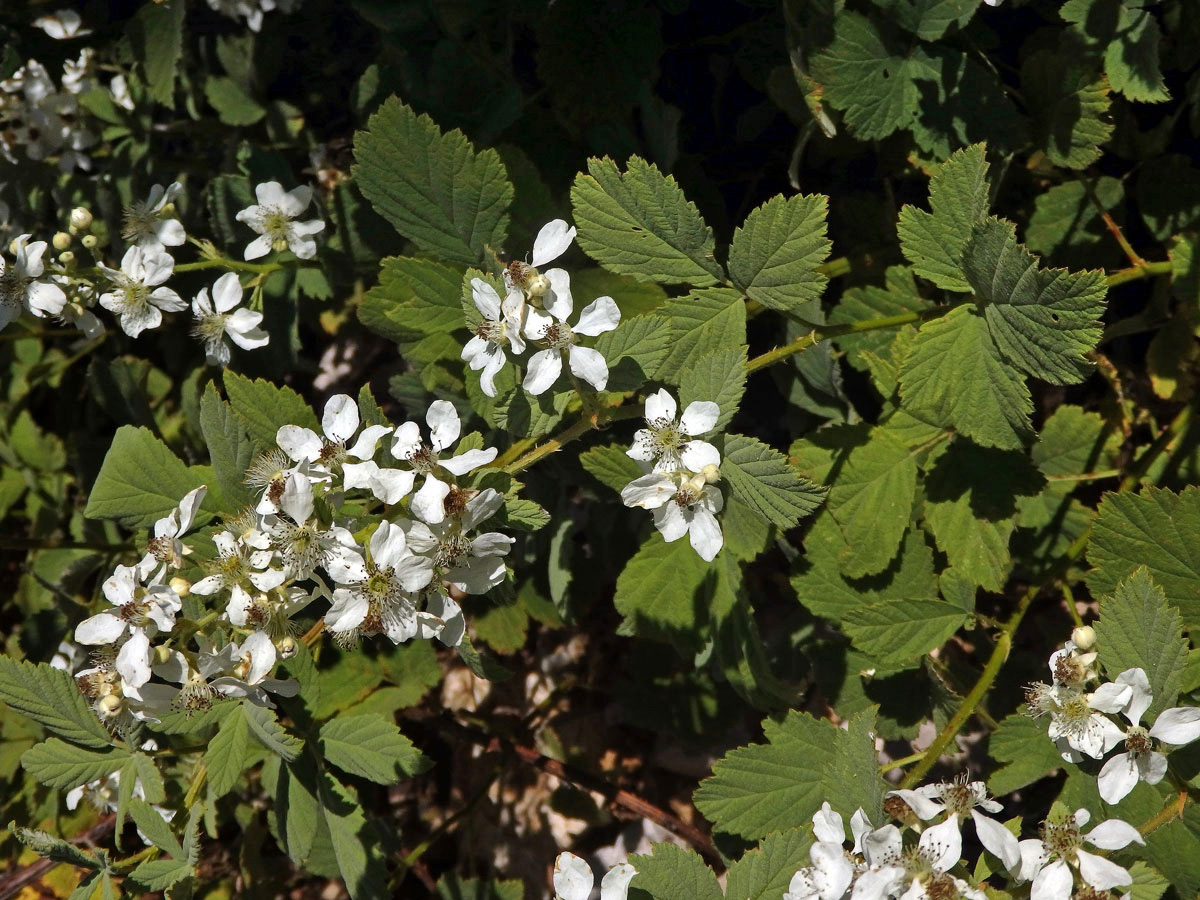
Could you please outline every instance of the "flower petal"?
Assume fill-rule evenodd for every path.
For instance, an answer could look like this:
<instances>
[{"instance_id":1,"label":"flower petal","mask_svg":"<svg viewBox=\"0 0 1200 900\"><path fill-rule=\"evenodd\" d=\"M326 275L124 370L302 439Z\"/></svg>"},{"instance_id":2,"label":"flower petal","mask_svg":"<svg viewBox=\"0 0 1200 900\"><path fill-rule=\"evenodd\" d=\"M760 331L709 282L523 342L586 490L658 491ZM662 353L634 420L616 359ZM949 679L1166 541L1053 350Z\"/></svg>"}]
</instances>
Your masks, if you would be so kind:
<instances>
[{"instance_id":1,"label":"flower petal","mask_svg":"<svg viewBox=\"0 0 1200 900\"><path fill-rule=\"evenodd\" d=\"M562 362L560 350L546 349L536 353L530 358L527 372L522 385L526 391L535 396L543 393L557 381L562 371Z\"/></svg>"},{"instance_id":2,"label":"flower petal","mask_svg":"<svg viewBox=\"0 0 1200 900\"><path fill-rule=\"evenodd\" d=\"M1158 717L1154 725L1149 731L1150 736L1173 745L1183 745L1191 742L1200 737L1200 707L1180 707L1164 710Z\"/></svg>"},{"instance_id":3,"label":"flower petal","mask_svg":"<svg viewBox=\"0 0 1200 900\"><path fill-rule=\"evenodd\" d=\"M543 299L543 308L551 315L560 320L565 321L571 314L573 310L573 299L570 289L570 281L569 274L561 268L556 268L545 271L544 275L550 283L550 290Z\"/></svg>"},{"instance_id":4,"label":"flower petal","mask_svg":"<svg viewBox=\"0 0 1200 900\"><path fill-rule=\"evenodd\" d=\"M673 479L661 474L649 474L638 478L626 485L621 491L621 497L624 504L628 507L639 507L649 509L657 508L669 501L676 491L677 487Z\"/></svg>"},{"instance_id":5,"label":"flower petal","mask_svg":"<svg viewBox=\"0 0 1200 900\"><path fill-rule=\"evenodd\" d=\"M620 311L613 299L607 296L603 296L598 298L582 310L577 326L573 327L574 332L588 336L594 336L614 330L620 322Z\"/></svg>"},{"instance_id":6,"label":"flower petal","mask_svg":"<svg viewBox=\"0 0 1200 900\"><path fill-rule=\"evenodd\" d=\"M636 869L628 862L615 865L601 880L601 900L627 900L629 883L636 873Z\"/></svg>"},{"instance_id":7,"label":"flower petal","mask_svg":"<svg viewBox=\"0 0 1200 900\"><path fill-rule=\"evenodd\" d=\"M556 896L564 900L588 900L594 880L590 866L581 858L569 852L563 852L557 858L554 865L553 882Z\"/></svg>"},{"instance_id":8,"label":"flower petal","mask_svg":"<svg viewBox=\"0 0 1200 900\"><path fill-rule=\"evenodd\" d=\"M1021 854L1017 838L1001 823L972 809L972 818L975 824L976 834L984 848L998 858L1009 872L1016 870L1021 864Z\"/></svg>"},{"instance_id":9,"label":"flower petal","mask_svg":"<svg viewBox=\"0 0 1200 900\"><path fill-rule=\"evenodd\" d=\"M1083 880L1096 889L1102 891L1107 891L1119 886L1132 884L1132 878L1128 870L1104 858L1079 849L1076 853L1080 874Z\"/></svg>"},{"instance_id":10,"label":"flower petal","mask_svg":"<svg viewBox=\"0 0 1200 900\"><path fill-rule=\"evenodd\" d=\"M438 524L445 520L445 512L444 501L450 490L449 486L432 476L427 476L423 485L412 498L410 502L410 507L413 514L423 521L429 524Z\"/></svg>"},{"instance_id":11,"label":"flower petal","mask_svg":"<svg viewBox=\"0 0 1200 900\"><path fill-rule=\"evenodd\" d=\"M1139 779L1139 772L1135 757L1130 753L1126 752L1118 754L1107 760L1097 776L1097 784L1100 796L1106 803L1113 804L1118 803L1132 791Z\"/></svg>"},{"instance_id":12,"label":"flower petal","mask_svg":"<svg viewBox=\"0 0 1200 900\"><path fill-rule=\"evenodd\" d=\"M498 448L487 448L485 449L471 449L448 459L443 459L439 461L442 468L457 476L461 476L490 463L498 456Z\"/></svg>"},{"instance_id":13,"label":"flower petal","mask_svg":"<svg viewBox=\"0 0 1200 900\"><path fill-rule=\"evenodd\" d=\"M1130 843L1145 844L1145 840L1134 826L1120 819L1109 819L1095 826L1084 838L1090 844L1104 850L1116 850L1124 848Z\"/></svg>"},{"instance_id":14,"label":"flower petal","mask_svg":"<svg viewBox=\"0 0 1200 900\"><path fill-rule=\"evenodd\" d=\"M1073 876L1067 864L1061 860L1057 860L1041 870L1034 879L1030 891L1030 900L1070 900L1073 884Z\"/></svg>"},{"instance_id":15,"label":"flower petal","mask_svg":"<svg viewBox=\"0 0 1200 900\"><path fill-rule=\"evenodd\" d=\"M680 455L680 459L684 467L692 472L701 473L706 465L714 465L719 467L721 461L719 451L712 444L702 441L694 440L688 442Z\"/></svg>"},{"instance_id":16,"label":"flower petal","mask_svg":"<svg viewBox=\"0 0 1200 900\"><path fill-rule=\"evenodd\" d=\"M426 420L431 432L432 448L435 452L439 452L451 446L458 438L461 432L461 423L456 409L449 401L439 400L431 404L427 413Z\"/></svg>"},{"instance_id":17,"label":"flower petal","mask_svg":"<svg viewBox=\"0 0 1200 900\"><path fill-rule=\"evenodd\" d=\"M492 321L498 321L501 313L501 301L499 296L491 285L479 278L473 278L470 283L472 290L472 298L476 307L483 317Z\"/></svg>"},{"instance_id":18,"label":"flower petal","mask_svg":"<svg viewBox=\"0 0 1200 900\"><path fill-rule=\"evenodd\" d=\"M74 635L77 643L89 645L99 645L110 644L117 640L126 630L127 626L125 621L114 615L102 612L83 621L77 626Z\"/></svg>"},{"instance_id":19,"label":"flower petal","mask_svg":"<svg viewBox=\"0 0 1200 900\"><path fill-rule=\"evenodd\" d=\"M324 407L322 419L322 427L325 435L332 441L344 443L353 435L358 428L360 420L358 407L354 399L345 394L336 394L329 399Z\"/></svg>"},{"instance_id":20,"label":"flower petal","mask_svg":"<svg viewBox=\"0 0 1200 900\"><path fill-rule=\"evenodd\" d=\"M718 522L714 515L706 509L698 506L693 509L690 527L690 543L699 556L706 561L712 561L723 546L723 536Z\"/></svg>"},{"instance_id":21,"label":"flower petal","mask_svg":"<svg viewBox=\"0 0 1200 900\"><path fill-rule=\"evenodd\" d=\"M677 410L677 405L673 396L664 389L660 388L657 392L648 397L645 404L645 418L648 424L654 425L658 422L671 423L675 421Z\"/></svg>"},{"instance_id":22,"label":"flower petal","mask_svg":"<svg viewBox=\"0 0 1200 900\"><path fill-rule=\"evenodd\" d=\"M568 249L576 234L576 227L570 226L563 220L557 219L548 223L541 228L535 240L530 264L536 268L557 258Z\"/></svg>"},{"instance_id":23,"label":"flower petal","mask_svg":"<svg viewBox=\"0 0 1200 900\"><path fill-rule=\"evenodd\" d=\"M569 349L568 354L569 365L572 373L586 382L598 391L604 389L608 381L609 371L607 363L603 355L597 350L573 344Z\"/></svg>"}]
</instances>

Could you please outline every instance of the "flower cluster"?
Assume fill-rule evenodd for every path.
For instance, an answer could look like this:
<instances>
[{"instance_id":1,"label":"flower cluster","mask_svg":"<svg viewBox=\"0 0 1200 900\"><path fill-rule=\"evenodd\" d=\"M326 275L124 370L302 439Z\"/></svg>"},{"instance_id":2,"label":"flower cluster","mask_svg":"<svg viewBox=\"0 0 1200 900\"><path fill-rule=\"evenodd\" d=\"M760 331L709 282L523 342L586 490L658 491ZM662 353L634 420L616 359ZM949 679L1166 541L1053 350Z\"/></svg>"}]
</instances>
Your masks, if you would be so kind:
<instances>
[{"instance_id":1,"label":"flower cluster","mask_svg":"<svg viewBox=\"0 0 1200 900\"><path fill-rule=\"evenodd\" d=\"M272 705L270 694L292 696L298 685L271 677L276 664L297 651L293 616L318 598L329 603L323 625L345 647L365 637L384 633L397 644L418 637L458 646L466 630L457 597L485 593L504 581L511 536L481 528L502 507L505 497L493 488L475 488L459 480L494 460L497 450L472 446L472 436L459 442L460 422L452 404L437 400L427 414L428 437L417 424L361 426L360 408L351 397L336 394L324 407L321 434L294 424L279 428L277 448L254 461L246 480L260 492L257 506L223 522L211 535L218 555L198 563L208 574L191 584L179 574L193 553L185 541L205 496L204 487L191 491L172 512L154 525L144 556L134 565L119 565L102 587L110 607L84 621L76 628L75 641L92 649L93 665L77 673L78 682L103 719L122 729L133 719L156 719L171 709L200 710L222 697L243 697L258 705ZM228 627L214 637L202 629L193 635L194 648L174 645L172 635L186 595L214 602ZM363 510L379 500L381 518L372 530ZM390 447L379 447L390 434Z\"/></svg>"},{"instance_id":2,"label":"flower cluster","mask_svg":"<svg viewBox=\"0 0 1200 900\"><path fill-rule=\"evenodd\" d=\"M567 323L574 310L569 273L558 267L541 272L538 268L560 257L569 247L577 231L562 220L554 220L543 227L535 240L531 262L512 261L504 272L506 295L502 300L494 287L479 277L471 280L472 298L482 319L469 323L474 334L461 353L471 369L479 372L482 392L494 398L496 391L494 380L511 354L515 359L526 351L526 340L541 348L531 355L523 382L524 389L534 395L542 394L559 380L565 362L572 376L585 382L598 391L606 388L609 372L607 363L600 351L579 344L579 336L594 337L617 328L621 313L612 297L600 296L581 311L574 325Z\"/></svg>"},{"instance_id":3,"label":"flower cluster","mask_svg":"<svg viewBox=\"0 0 1200 900\"><path fill-rule=\"evenodd\" d=\"M1031 900L1069 900L1077 871L1082 882L1098 892L1133 883L1128 870L1082 848L1085 842L1108 851L1143 842L1135 827L1112 818L1083 835L1079 830L1090 820L1086 809L1069 814L1054 810L1043 825L1039 837L1022 840L989 814L1000 813L1002 806L989 797L983 784L963 779L890 792L883 806L901 823L874 827L860 808L850 819L849 851L842 817L826 802L813 818L815 842L810 849L810 864L795 873L782 900L885 900L925 898L965 898L983 900L988 896L962 858L962 825L970 819L980 844L1000 864L982 871L1006 872L1014 884L1030 883Z\"/></svg>"},{"instance_id":4,"label":"flower cluster","mask_svg":"<svg viewBox=\"0 0 1200 900\"><path fill-rule=\"evenodd\" d=\"M1154 702L1147 673L1140 667L1126 669L1111 681L1101 680L1097 663L1099 654L1095 631L1089 626L1076 627L1070 640L1050 657L1051 683L1035 683L1026 690L1027 707L1032 716L1050 716L1049 737L1055 741L1065 761L1077 763L1085 757L1107 759L1098 775L1099 796L1110 804L1123 800L1141 780L1150 785L1160 783L1167 773L1167 752L1200 738L1200 707L1178 707L1160 711L1152 725L1143 725L1141 721ZM1123 744L1124 750L1108 758L1110 752Z\"/></svg>"},{"instance_id":5,"label":"flower cluster","mask_svg":"<svg viewBox=\"0 0 1200 900\"><path fill-rule=\"evenodd\" d=\"M687 534L692 546L703 559L710 562L723 546L723 536L716 515L723 508L723 498L718 487L720 455L713 444L697 439L715 428L720 412L717 404L709 401L692 401L679 417L676 401L664 388L645 400L645 427L636 433L633 445L626 453L648 473L628 484L620 493L625 506L652 509L655 524L666 542L672 542Z\"/></svg>"},{"instance_id":6,"label":"flower cluster","mask_svg":"<svg viewBox=\"0 0 1200 900\"><path fill-rule=\"evenodd\" d=\"M232 19L244 19L249 30L256 32L261 30L265 13L277 10L285 14L290 13L299 7L301 0L207 0L208 6L213 10Z\"/></svg>"},{"instance_id":7,"label":"flower cluster","mask_svg":"<svg viewBox=\"0 0 1200 900\"><path fill-rule=\"evenodd\" d=\"M558 900L587 900L591 895L594 883L594 876L590 867L586 861L570 852L563 852L555 859L553 878L555 895ZM606 873L601 882L600 895L601 900L626 900L630 881L636 874L635 868L627 862L614 866Z\"/></svg>"},{"instance_id":8,"label":"flower cluster","mask_svg":"<svg viewBox=\"0 0 1200 900\"><path fill-rule=\"evenodd\" d=\"M53 236L53 245L59 256L46 265L47 241L31 241L32 234L21 235L10 244L11 262L0 256L0 329L26 312L39 318L54 317L76 326L90 340L106 330L93 311L97 304L115 315L122 331L134 338L163 324L164 314L187 311L188 305L168 283L175 273L176 262L171 252L189 240L174 203L182 195L182 184L175 182L166 186L154 184L145 200L136 200L125 208L120 233L126 248L118 266L109 264L99 256L100 238L92 232L95 217L83 206L71 211L66 229ZM231 362L231 343L246 351L264 347L269 341L261 310L243 307L244 286L236 271L219 276L210 288L204 287L191 299L192 333L201 342L209 365L226 366ZM298 258L311 259L317 251L313 236L324 228L323 220L294 221L311 203L313 190L305 185L286 192L278 182L267 182L256 187L258 203L244 209L236 217L259 235L245 249L245 259L257 259L272 251L291 250ZM73 247L76 240L96 258L94 270L80 269ZM251 305L261 305L257 279Z\"/></svg>"}]
</instances>

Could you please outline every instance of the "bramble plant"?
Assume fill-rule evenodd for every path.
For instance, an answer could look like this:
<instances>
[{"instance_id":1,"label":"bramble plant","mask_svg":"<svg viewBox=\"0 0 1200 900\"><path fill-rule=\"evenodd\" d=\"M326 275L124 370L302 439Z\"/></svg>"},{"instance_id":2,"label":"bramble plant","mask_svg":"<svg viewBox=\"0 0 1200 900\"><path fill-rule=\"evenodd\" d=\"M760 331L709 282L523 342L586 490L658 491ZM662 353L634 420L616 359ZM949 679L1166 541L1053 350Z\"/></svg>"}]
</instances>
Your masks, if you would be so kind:
<instances>
[{"instance_id":1,"label":"bramble plant","mask_svg":"<svg viewBox=\"0 0 1200 900\"><path fill-rule=\"evenodd\" d=\"M678 0L459 4L365 0L138 0L61 9L32 0L0 9L0 370L0 544L6 551L0 684L1 897L409 897L589 900L1182 900L1200 895L1200 432L1193 416L1200 366L1200 14L1192 0L749 0L694 9Z\"/></svg>"}]
</instances>

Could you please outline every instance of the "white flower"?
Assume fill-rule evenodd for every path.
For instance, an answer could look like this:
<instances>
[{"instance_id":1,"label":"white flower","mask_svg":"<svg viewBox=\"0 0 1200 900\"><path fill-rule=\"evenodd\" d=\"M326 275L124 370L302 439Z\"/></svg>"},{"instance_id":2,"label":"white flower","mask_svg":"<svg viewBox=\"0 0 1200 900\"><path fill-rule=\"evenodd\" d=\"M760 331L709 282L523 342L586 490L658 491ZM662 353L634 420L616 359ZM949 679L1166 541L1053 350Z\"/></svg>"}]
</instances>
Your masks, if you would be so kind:
<instances>
[{"instance_id":1,"label":"white flower","mask_svg":"<svg viewBox=\"0 0 1200 900\"><path fill-rule=\"evenodd\" d=\"M238 661L233 668L234 674L213 679L210 683L211 687L218 692L231 697L246 698L257 706L274 706L268 696L268 692L287 697L295 696L299 690L299 683L293 679L281 680L267 677L277 662L277 650L269 634L257 630L240 645L230 644L230 652Z\"/></svg>"},{"instance_id":2,"label":"white flower","mask_svg":"<svg viewBox=\"0 0 1200 900\"><path fill-rule=\"evenodd\" d=\"M564 354L573 374L599 390L603 390L608 381L608 365L598 350L579 346L577 335L594 336L615 329L620 322L620 311L611 297L602 296L583 309L576 325L572 327L565 322L574 307L569 291L547 304L545 312L529 308L524 329L526 337L547 346L531 357L523 385L530 394L539 395L552 386L561 374Z\"/></svg>"},{"instance_id":3,"label":"white flower","mask_svg":"<svg viewBox=\"0 0 1200 900\"><path fill-rule=\"evenodd\" d=\"M390 426L374 425L366 427L351 446L346 445L358 430L361 420L358 405L353 398L345 394L338 394L328 398L322 414L323 438L310 429L295 425L285 425L278 429L276 439L279 446L295 462L308 463L311 471L328 475L352 465L348 460L369 461L374 454L380 439L393 430ZM363 486L357 482L346 486Z\"/></svg>"},{"instance_id":4,"label":"white flower","mask_svg":"<svg viewBox=\"0 0 1200 900\"><path fill-rule=\"evenodd\" d=\"M230 589L231 597L227 614L232 623L244 627L247 623L246 614L253 601L243 584L248 581L257 591L269 591L285 582L285 574L282 570L268 568L273 555L265 535L260 534L259 547L254 547L243 538L227 530L213 534L213 541L218 550L218 557L205 565L210 574L190 586L190 593L199 596L211 596L226 588Z\"/></svg>"},{"instance_id":5,"label":"white flower","mask_svg":"<svg viewBox=\"0 0 1200 900\"><path fill-rule=\"evenodd\" d=\"M159 562L178 568L182 565L184 555L191 551L182 544L181 538L191 527L196 511L205 499L207 487L203 485L190 491L168 515L156 521L152 531L153 536L148 545L147 552L139 563L139 568L149 571Z\"/></svg>"},{"instance_id":6,"label":"white flower","mask_svg":"<svg viewBox=\"0 0 1200 900\"><path fill-rule=\"evenodd\" d=\"M506 285L510 288L517 288L526 296L541 297L551 291L550 272L560 273L565 276L565 271L560 269L551 270L544 274L538 273L537 268L558 258L568 249L576 234L576 229L560 219L555 219L541 228L535 240L531 262L514 260L507 266L504 276Z\"/></svg>"},{"instance_id":7,"label":"white flower","mask_svg":"<svg viewBox=\"0 0 1200 900\"><path fill-rule=\"evenodd\" d=\"M99 301L102 306L119 315L121 328L131 337L137 337L144 329L157 327L162 321L161 311L178 312L188 308L174 290L160 286L172 275L174 264L172 257L160 250L133 246L128 249L123 257L120 270L115 270L102 266L114 290L101 295Z\"/></svg>"},{"instance_id":8,"label":"white flower","mask_svg":"<svg viewBox=\"0 0 1200 900\"><path fill-rule=\"evenodd\" d=\"M1123 732L1103 713L1116 713L1126 705L1131 693L1129 685L1110 682L1100 686L1095 692L1087 693L1077 686L1066 684L1034 684L1027 689L1026 698L1030 713L1036 717L1048 713L1051 719L1047 734L1058 746L1064 760L1078 762L1082 754L1098 759L1102 758L1124 738Z\"/></svg>"},{"instance_id":9,"label":"white flower","mask_svg":"<svg viewBox=\"0 0 1200 900\"><path fill-rule=\"evenodd\" d=\"M213 286L211 302L207 288L202 288L192 301L192 309L195 323L191 332L205 345L206 361L211 365L227 366L231 358L230 346L223 340L226 336L238 346L247 350L263 347L269 343L269 334L260 327L263 317L263 313L243 308L230 312L241 302L243 290L236 273L230 272L217 279Z\"/></svg>"},{"instance_id":10,"label":"white flower","mask_svg":"<svg viewBox=\"0 0 1200 900\"><path fill-rule=\"evenodd\" d=\"M1140 780L1152 785L1159 783L1167 773L1166 755L1153 749L1155 740L1178 746L1190 743L1200 737L1200 707L1179 707L1166 710L1159 714L1153 726L1149 730L1140 724L1141 717L1152 703L1149 681L1143 669L1135 668L1121 673L1115 681L1130 686L1132 693L1122 712L1131 724L1124 734L1125 752L1115 755L1105 763L1098 776L1098 787L1101 798L1108 803L1117 803L1129 794Z\"/></svg>"},{"instance_id":11,"label":"white flower","mask_svg":"<svg viewBox=\"0 0 1200 900\"><path fill-rule=\"evenodd\" d=\"M42 30L53 39L60 40L85 36L91 33L91 29L83 28L81 15L73 9L61 9L51 14L40 17L34 20L33 25Z\"/></svg>"},{"instance_id":12,"label":"white flower","mask_svg":"<svg viewBox=\"0 0 1200 900\"><path fill-rule=\"evenodd\" d=\"M1020 855L1017 840L1002 824L978 811L977 807L989 813L998 813L1003 809L1000 803L988 797L984 782L959 779L952 782L945 782L922 786L914 790L900 789L889 792L888 796L900 797L922 821L927 821L944 812L948 814L943 822L925 829L923 836L929 834L928 840L941 848L945 859L959 860L962 852L961 818L970 815L981 843L1010 869L1020 864Z\"/></svg>"},{"instance_id":13,"label":"white flower","mask_svg":"<svg viewBox=\"0 0 1200 900\"><path fill-rule=\"evenodd\" d=\"M175 182L164 188L161 184L153 185L146 201L135 201L125 209L122 231L122 237L129 244L160 251L169 246L182 246L186 240L186 233L180 221L165 208L183 191L180 182Z\"/></svg>"},{"instance_id":14,"label":"white flower","mask_svg":"<svg viewBox=\"0 0 1200 900\"><path fill-rule=\"evenodd\" d=\"M299 259L312 259L316 253L316 244L312 236L324 229L324 221L317 219L301 222L292 221L308 207L312 197L312 188L304 184L285 193L280 183L272 181L257 185L255 190L258 203L237 213L236 218L250 227L261 236L248 245L243 256L247 260L257 259L272 251L291 250Z\"/></svg>"},{"instance_id":15,"label":"white flower","mask_svg":"<svg viewBox=\"0 0 1200 900\"><path fill-rule=\"evenodd\" d=\"M569 852L561 852L555 861L553 879L556 898L563 900L586 900L590 897L594 881L594 876L590 867L583 859ZM629 883L637 872L630 863L620 863L607 872L601 882L601 900L626 900Z\"/></svg>"},{"instance_id":16,"label":"white flower","mask_svg":"<svg viewBox=\"0 0 1200 900\"><path fill-rule=\"evenodd\" d=\"M405 530L408 547L415 553L429 556L438 570L440 579L469 594L484 594L505 579L506 568L503 558L510 550L514 539L499 532L489 532L469 537L468 532L492 517L503 506L504 498L498 491L490 488L478 492L468 500L460 513L440 523L402 521L400 525Z\"/></svg>"},{"instance_id":17,"label":"white flower","mask_svg":"<svg viewBox=\"0 0 1200 900\"><path fill-rule=\"evenodd\" d=\"M170 631L174 626L174 616L182 607L179 596L169 585L161 583L156 577L146 584L142 583L149 573L147 569L137 566L117 565L112 576L102 584L103 594L114 609L96 614L80 623L75 630L75 640L81 644L94 645L114 644L128 631L131 635L148 631L151 636L161 631Z\"/></svg>"},{"instance_id":18,"label":"white flower","mask_svg":"<svg viewBox=\"0 0 1200 900\"><path fill-rule=\"evenodd\" d=\"M1074 881L1070 867L1077 867L1084 882L1099 891L1108 891L1118 886L1132 884L1132 878L1127 870L1104 858L1082 849L1084 841L1102 850L1118 850L1133 842L1144 845L1145 841L1133 826L1121 820L1109 819L1094 827L1087 836L1079 830L1090 821L1090 814L1084 808L1058 820L1050 819L1044 824L1042 838L1020 841L1022 863L1017 878L1020 882L1031 881L1030 900L1070 900Z\"/></svg>"},{"instance_id":19,"label":"white flower","mask_svg":"<svg viewBox=\"0 0 1200 900\"><path fill-rule=\"evenodd\" d=\"M29 243L30 234L23 234L13 240L9 247L15 258L10 264L0 256L0 329L13 322L25 308L38 317L61 314L66 302L66 295L58 285L41 279L44 273L42 258L48 246L44 241Z\"/></svg>"},{"instance_id":20,"label":"white flower","mask_svg":"<svg viewBox=\"0 0 1200 900\"><path fill-rule=\"evenodd\" d=\"M351 534L342 526L335 525L322 530L319 521L311 519L314 511L312 483L300 473L293 473L288 479L278 502L282 513L264 516L263 528L270 541L270 547L282 557L284 570L291 578L307 578L319 564L335 575L352 560L356 545Z\"/></svg>"},{"instance_id":21,"label":"white flower","mask_svg":"<svg viewBox=\"0 0 1200 900\"><path fill-rule=\"evenodd\" d=\"M862 847L868 868L857 876L852 895L853 900L879 900L901 896L908 900L929 900L935 886L937 895L966 897L970 900L987 900L985 893L960 879L949 875L948 870L960 861L957 855L952 860L931 828L923 832L914 851L905 852L900 832L895 826L886 825L863 836Z\"/></svg>"},{"instance_id":22,"label":"white flower","mask_svg":"<svg viewBox=\"0 0 1200 900\"><path fill-rule=\"evenodd\" d=\"M695 401L689 404L681 417L677 416L677 404L671 394L663 388L647 398L645 405L645 420L648 427L638 430L627 455L640 463L653 463L652 472L669 474L681 470L697 473L702 471L706 465L720 465L720 454L712 444L694 438L710 431L715 427L719 414L718 404L708 401Z\"/></svg>"},{"instance_id":23,"label":"white flower","mask_svg":"<svg viewBox=\"0 0 1200 900\"><path fill-rule=\"evenodd\" d=\"M653 510L654 523L666 542L672 542L688 534L691 545L702 559L710 562L723 546L723 536L716 515L723 508L723 498L719 490L707 481L704 474L697 474L689 478L652 473L634 480L621 491L622 501L629 507L635 506Z\"/></svg>"},{"instance_id":24,"label":"white flower","mask_svg":"<svg viewBox=\"0 0 1200 900\"><path fill-rule=\"evenodd\" d=\"M333 593L333 605L325 617L326 627L333 633L350 632L368 634L384 632L397 644L407 640L417 633L417 612L412 594L425 588L432 581L433 559L415 555L408 549L404 530L397 525L383 520L370 539L368 558L357 557L335 576L339 586Z\"/></svg>"},{"instance_id":25,"label":"white flower","mask_svg":"<svg viewBox=\"0 0 1200 900\"><path fill-rule=\"evenodd\" d=\"M506 362L505 344L511 345L514 353L523 353L525 348L520 322L524 299L519 288L511 287L503 303L492 286L478 277L471 280L473 300L483 319L474 328L474 335L464 347L461 356L473 371L480 371L480 387L488 397L495 397L494 378Z\"/></svg>"},{"instance_id":26,"label":"white flower","mask_svg":"<svg viewBox=\"0 0 1200 900\"><path fill-rule=\"evenodd\" d=\"M407 487L400 496L406 495L411 489L417 474L425 475L424 483L411 500L411 511L429 525L440 524L446 517L445 502L451 491L450 486L438 477L439 469L456 476L462 476L493 461L498 453L497 448L473 449L443 460L439 455L458 440L461 430L461 421L452 403L443 400L433 401L427 412L426 420L431 438L428 443L423 441L420 428L416 423L408 422L396 429L390 451L395 458L408 462L413 471L400 473L407 480Z\"/></svg>"},{"instance_id":27,"label":"white flower","mask_svg":"<svg viewBox=\"0 0 1200 900\"><path fill-rule=\"evenodd\" d=\"M790 880L788 891L783 896L783 900L840 900L845 894L855 876L855 868L843 849L845 833L842 817L826 801L813 817L813 831L818 840L810 848L810 866L798 870ZM861 839L871 828L860 808L852 817L851 826L854 838L854 853L861 852Z\"/></svg>"}]
</instances>

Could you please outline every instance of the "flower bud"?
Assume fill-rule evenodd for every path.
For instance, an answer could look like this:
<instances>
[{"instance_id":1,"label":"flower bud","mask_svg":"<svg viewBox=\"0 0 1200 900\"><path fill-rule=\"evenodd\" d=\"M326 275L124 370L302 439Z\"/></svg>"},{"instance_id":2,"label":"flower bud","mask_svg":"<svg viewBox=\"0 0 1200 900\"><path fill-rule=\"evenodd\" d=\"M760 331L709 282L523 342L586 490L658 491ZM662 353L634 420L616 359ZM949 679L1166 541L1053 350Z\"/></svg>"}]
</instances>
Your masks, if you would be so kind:
<instances>
[{"instance_id":1,"label":"flower bud","mask_svg":"<svg viewBox=\"0 0 1200 900\"><path fill-rule=\"evenodd\" d=\"M706 486L708 482L703 474L693 474L691 478L685 483L685 487L689 488L696 493L702 492Z\"/></svg>"},{"instance_id":2,"label":"flower bud","mask_svg":"<svg viewBox=\"0 0 1200 900\"><path fill-rule=\"evenodd\" d=\"M118 696L114 694L108 694L100 699L97 705L97 710L102 717L106 718L110 718L117 715L121 711L122 705L122 699Z\"/></svg>"},{"instance_id":3,"label":"flower bud","mask_svg":"<svg viewBox=\"0 0 1200 900\"><path fill-rule=\"evenodd\" d=\"M1071 639L1079 650L1085 652L1090 650L1096 645L1096 634L1094 629L1090 626L1079 626L1074 628L1071 634Z\"/></svg>"},{"instance_id":4,"label":"flower bud","mask_svg":"<svg viewBox=\"0 0 1200 900\"><path fill-rule=\"evenodd\" d=\"M535 297L540 297L548 293L551 287L549 280L546 276L540 273L536 273L529 277L525 289L528 294Z\"/></svg>"},{"instance_id":5,"label":"flower bud","mask_svg":"<svg viewBox=\"0 0 1200 900\"><path fill-rule=\"evenodd\" d=\"M73 263L75 259L75 255L71 250L66 250L60 253L58 258L61 263L65 265L69 265Z\"/></svg>"},{"instance_id":6,"label":"flower bud","mask_svg":"<svg viewBox=\"0 0 1200 900\"><path fill-rule=\"evenodd\" d=\"M172 218L176 216L177 209L173 201L164 204L160 211L160 216L163 218Z\"/></svg>"},{"instance_id":7,"label":"flower bud","mask_svg":"<svg viewBox=\"0 0 1200 900\"><path fill-rule=\"evenodd\" d=\"M61 251L65 251L71 246L72 240L72 236L65 232L56 232L52 239L52 244L55 249Z\"/></svg>"},{"instance_id":8,"label":"flower bud","mask_svg":"<svg viewBox=\"0 0 1200 900\"><path fill-rule=\"evenodd\" d=\"M81 240L82 245L87 249L91 250L97 248L100 242L99 237L93 234L86 234Z\"/></svg>"},{"instance_id":9,"label":"flower bud","mask_svg":"<svg viewBox=\"0 0 1200 900\"><path fill-rule=\"evenodd\" d=\"M295 639L291 636L287 636L278 642L277 650L279 658L283 660L289 659L295 656L298 651L298 645Z\"/></svg>"},{"instance_id":10,"label":"flower bud","mask_svg":"<svg viewBox=\"0 0 1200 900\"><path fill-rule=\"evenodd\" d=\"M93 222L93 215L86 207L76 207L71 211L69 221L72 228L78 230L83 230L89 228Z\"/></svg>"},{"instance_id":11,"label":"flower bud","mask_svg":"<svg viewBox=\"0 0 1200 900\"><path fill-rule=\"evenodd\" d=\"M188 580L180 576L176 576L170 579L169 586L180 598L188 596L192 583Z\"/></svg>"},{"instance_id":12,"label":"flower bud","mask_svg":"<svg viewBox=\"0 0 1200 900\"><path fill-rule=\"evenodd\" d=\"M162 664L168 662L170 659L170 650L164 645L158 645L154 647L154 656L156 664Z\"/></svg>"},{"instance_id":13,"label":"flower bud","mask_svg":"<svg viewBox=\"0 0 1200 900\"><path fill-rule=\"evenodd\" d=\"M701 472L707 484L714 484L721 479L719 468L716 464L708 464L703 467Z\"/></svg>"}]
</instances>

